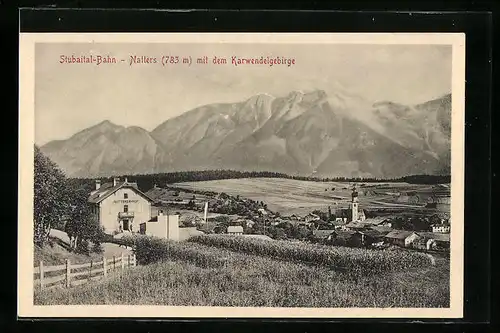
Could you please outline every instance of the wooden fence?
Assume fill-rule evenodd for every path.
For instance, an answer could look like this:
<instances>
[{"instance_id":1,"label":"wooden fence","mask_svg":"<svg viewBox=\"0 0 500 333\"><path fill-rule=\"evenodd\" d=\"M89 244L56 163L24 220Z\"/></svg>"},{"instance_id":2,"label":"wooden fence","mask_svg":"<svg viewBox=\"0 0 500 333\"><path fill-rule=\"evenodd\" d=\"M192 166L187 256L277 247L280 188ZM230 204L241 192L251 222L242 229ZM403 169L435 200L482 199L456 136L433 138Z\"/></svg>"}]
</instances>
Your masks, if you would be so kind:
<instances>
[{"instance_id":1,"label":"wooden fence","mask_svg":"<svg viewBox=\"0 0 500 333\"><path fill-rule=\"evenodd\" d=\"M110 272L122 271L126 268L133 267L137 265L136 255L130 255L126 256L122 254L118 257L107 258L103 257L101 261L92 261L82 264L72 264L68 258L66 264L47 266L41 260L39 266L34 268L34 274L39 276L34 278L35 285L43 289L58 286L62 284L67 288L89 282L89 281L107 277Z\"/></svg>"}]
</instances>

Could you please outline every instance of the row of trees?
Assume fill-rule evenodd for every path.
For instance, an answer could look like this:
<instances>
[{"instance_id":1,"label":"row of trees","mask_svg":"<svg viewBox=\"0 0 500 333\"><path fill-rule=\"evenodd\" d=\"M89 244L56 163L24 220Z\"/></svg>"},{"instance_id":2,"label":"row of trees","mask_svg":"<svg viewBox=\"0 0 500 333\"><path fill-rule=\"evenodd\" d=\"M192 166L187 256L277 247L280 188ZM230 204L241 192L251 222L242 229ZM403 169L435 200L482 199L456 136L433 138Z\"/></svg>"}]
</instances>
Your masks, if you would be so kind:
<instances>
[{"instance_id":1,"label":"row of trees","mask_svg":"<svg viewBox=\"0 0 500 333\"><path fill-rule=\"evenodd\" d=\"M50 229L57 229L66 231L71 241L70 248L81 253L87 253L92 250L100 253L100 246L103 234L95 217L92 213L87 200L93 184L76 179L68 179L55 163L47 157L35 145L34 166L34 243L39 246L43 246L49 239ZM88 247L92 244L93 248Z\"/></svg>"},{"instance_id":2,"label":"row of trees","mask_svg":"<svg viewBox=\"0 0 500 333\"><path fill-rule=\"evenodd\" d=\"M127 177L129 180L137 182L139 188L144 191L151 189L154 185L163 186L170 184L182 182L189 182L228 179L251 178L280 178L309 181L322 182L363 182L367 183L380 182L406 182L414 184L431 184L450 183L450 175L415 175L393 178L378 178L374 177L368 178L337 177L329 178L321 178L310 176L289 175L284 173L265 171L247 171L225 170L201 170L199 171L182 171L166 173L131 175L122 175L121 178ZM79 179L79 183L92 183L93 179ZM103 182L112 181L112 178L103 178Z\"/></svg>"}]
</instances>

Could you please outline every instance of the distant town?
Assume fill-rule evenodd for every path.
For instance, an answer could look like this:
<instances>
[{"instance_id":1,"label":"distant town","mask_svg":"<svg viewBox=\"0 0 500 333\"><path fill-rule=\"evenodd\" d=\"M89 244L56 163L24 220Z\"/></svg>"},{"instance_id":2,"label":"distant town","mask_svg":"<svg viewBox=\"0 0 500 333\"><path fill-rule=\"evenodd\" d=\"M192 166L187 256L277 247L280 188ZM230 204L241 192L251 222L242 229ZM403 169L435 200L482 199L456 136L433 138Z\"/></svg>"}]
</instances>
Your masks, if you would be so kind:
<instances>
[{"instance_id":1,"label":"distant town","mask_svg":"<svg viewBox=\"0 0 500 333\"><path fill-rule=\"evenodd\" d=\"M170 239L183 240L202 234L220 234L244 236L328 244L334 246L362 247L375 249L397 247L421 251L449 252L451 223L449 214L450 194L449 184L403 185L401 179L385 181L374 179L363 180L355 179L350 181L326 179L320 180L307 180L302 177L300 182L316 182L316 186L305 195L304 200L319 194L326 203L315 209L303 210L301 215L272 209L266 199L265 189L260 195L262 200L257 200L240 195L217 190L217 184L225 180L212 180L205 183L171 182L182 179L197 178L192 175L181 177L178 172L168 183L154 183L148 190L141 190L138 181L144 187L161 178L157 175L114 177L101 185L101 179L95 180L95 187L90 194L89 202L95 206L93 210L106 232L115 236L125 233L138 233ZM253 182L258 188L274 179L269 177L249 177L241 179L233 178L233 183ZM446 179L446 177L414 176L406 179L428 183ZM202 186L211 181L213 187L210 191ZM277 175L285 181L294 178ZM334 182L341 187L329 187ZM166 227L159 227L164 219ZM256 173L255 176L269 175ZM224 176L223 171L216 174ZM323 186L317 188L318 183ZM231 173L236 176L241 174Z\"/></svg>"}]
</instances>

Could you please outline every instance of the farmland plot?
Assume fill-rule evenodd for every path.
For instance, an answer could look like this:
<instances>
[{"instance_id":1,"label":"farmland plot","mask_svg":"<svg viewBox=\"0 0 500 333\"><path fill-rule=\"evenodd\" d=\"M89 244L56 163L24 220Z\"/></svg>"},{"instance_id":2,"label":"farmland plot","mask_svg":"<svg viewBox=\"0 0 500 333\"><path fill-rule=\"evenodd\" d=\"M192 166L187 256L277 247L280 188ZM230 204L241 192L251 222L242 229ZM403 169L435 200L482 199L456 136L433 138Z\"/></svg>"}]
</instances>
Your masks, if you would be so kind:
<instances>
[{"instance_id":1,"label":"farmland plot","mask_svg":"<svg viewBox=\"0 0 500 333\"><path fill-rule=\"evenodd\" d=\"M181 188L219 192L224 192L231 195L239 195L253 200L264 201L272 211L276 211L284 215L289 215L293 214L304 215L316 209L326 210L328 206L343 208L347 208L351 198L351 184L340 182L318 182L276 178L246 178L242 179L232 179L194 182L176 183L175 186ZM424 188L429 186L421 185L412 185L404 183L377 184L371 183L366 187L372 190L382 186L383 190L381 194L363 196L363 188L358 186L361 195L359 197L360 205L364 208L398 208L402 209L409 208L419 209L422 205L398 204L393 195L384 194L391 191L397 192L403 190Z\"/></svg>"}]
</instances>

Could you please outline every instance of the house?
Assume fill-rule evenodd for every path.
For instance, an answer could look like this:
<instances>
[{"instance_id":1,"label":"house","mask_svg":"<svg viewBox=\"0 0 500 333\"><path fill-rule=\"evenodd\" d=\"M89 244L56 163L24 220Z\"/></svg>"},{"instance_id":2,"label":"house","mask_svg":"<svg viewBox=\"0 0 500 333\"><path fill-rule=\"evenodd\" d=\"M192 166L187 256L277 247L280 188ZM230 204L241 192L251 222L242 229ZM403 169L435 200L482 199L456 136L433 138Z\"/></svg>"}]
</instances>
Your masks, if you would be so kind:
<instances>
[{"instance_id":1,"label":"house","mask_svg":"<svg viewBox=\"0 0 500 333\"><path fill-rule=\"evenodd\" d=\"M266 216L268 215L268 213L265 209L261 208L259 208L258 211L261 215Z\"/></svg>"},{"instance_id":2,"label":"house","mask_svg":"<svg viewBox=\"0 0 500 333\"><path fill-rule=\"evenodd\" d=\"M425 248L428 250L437 249L449 249L450 247L450 234L441 233L425 232L419 232L418 234L421 238L425 244Z\"/></svg>"},{"instance_id":3,"label":"house","mask_svg":"<svg viewBox=\"0 0 500 333\"><path fill-rule=\"evenodd\" d=\"M347 223L342 219L340 219L338 218L331 222L330 222L334 227L335 230L340 231L346 231L350 229L346 227Z\"/></svg>"},{"instance_id":4,"label":"house","mask_svg":"<svg viewBox=\"0 0 500 333\"><path fill-rule=\"evenodd\" d=\"M138 232L140 224L151 220L151 208L154 200L143 192L139 190L136 182L129 182L126 177L123 182L118 178L114 178L113 182L102 184L100 180L96 180L95 185L95 189L90 194L88 201L91 207L92 212L99 222L105 233L110 234L116 234L124 232Z\"/></svg>"},{"instance_id":5,"label":"house","mask_svg":"<svg viewBox=\"0 0 500 333\"><path fill-rule=\"evenodd\" d=\"M333 230L313 230L313 232L311 236L312 239L316 241L325 243L332 242L335 237L335 231Z\"/></svg>"},{"instance_id":6,"label":"house","mask_svg":"<svg viewBox=\"0 0 500 333\"><path fill-rule=\"evenodd\" d=\"M186 214L181 214L180 217L180 224L186 226L195 226L195 225L203 223L203 219L197 215L196 214L188 213Z\"/></svg>"},{"instance_id":7,"label":"house","mask_svg":"<svg viewBox=\"0 0 500 333\"><path fill-rule=\"evenodd\" d=\"M369 246L375 243L379 243L384 241L385 234L380 232L376 230L364 230L362 231L356 231L356 235L359 235L361 243L361 244L365 246Z\"/></svg>"},{"instance_id":8,"label":"house","mask_svg":"<svg viewBox=\"0 0 500 333\"><path fill-rule=\"evenodd\" d=\"M382 225L375 225L370 227L371 230L375 230L377 231L385 236L386 235L390 232L394 230L390 227Z\"/></svg>"},{"instance_id":9,"label":"house","mask_svg":"<svg viewBox=\"0 0 500 333\"><path fill-rule=\"evenodd\" d=\"M377 217L366 219L364 222L374 226L385 226L390 227L392 226L388 217L384 217L380 216L381 217Z\"/></svg>"},{"instance_id":10,"label":"house","mask_svg":"<svg viewBox=\"0 0 500 333\"><path fill-rule=\"evenodd\" d=\"M304 221L308 223L315 221L321 220L319 219L321 218L317 215L313 213L310 213L304 217Z\"/></svg>"},{"instance_id":11,"label":"house","mask_svg":"<svg viewBox=\"0 0 500 333\"><path fill-rule=\"evenodd\" d=\"M353 231L364 230L369 228L372 226L368 223L356 221L353 221L344 226L349 230Z\"/></svg>"},{"instance_id":12,"label":"house","mask_svg":"<svg viewBox=\"0 0 500 333\"><path fill-rule=\"evenodd\" d=\"M227 231L228 234L235 235L242 235L243 233L243 227L238 225L239 226L234 226L234 225L232 226L228 226Z\"/></svg>"},{"instance_id":13,"label":"house","mask_svg":"<svg viewBox=\"0 0 500 333\"><path fill-rule=\"evenodd\" d=\"M255 224L255 222L249 219L244 219L246 220L241 221L243 225L244 224L246 227L247 228L253 228L253 227Z\"/></svg>"},{"instance_id":14,"label":"house","mask_svg":"<svg viewBox=\"0 0 500 333\"><path fill-rule=\"evenodd\" d=\"M352 231L334 231L332 235L334 245L343 246L361 246L361 238L359 234L356 233L358 232Z\"/></svg>"},{"instance_id":15,"label":"house","mask_svg":"<svg viewBox=\"0 0 500 333\"><path fill-rule=\"evenodd\" d=\"M398 230L394 230L385 235L384 239L387 243L403 247L408 247L413 242L420 237L417 233L412 231Z\"/></svg>"},{"instance_id":16,"label":"house","mask_svg":"<svg viewBox=\"0 0 500 333\"><path fill-rule=\"evenodd\" d=\"M431 224L432 232L435 233L450 233L450 231L451 229L449 224L433 224L432 226Z\"/></svg>"}]
</instances>

